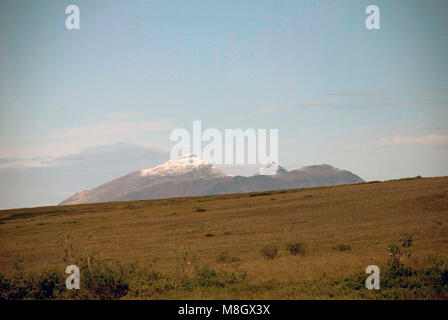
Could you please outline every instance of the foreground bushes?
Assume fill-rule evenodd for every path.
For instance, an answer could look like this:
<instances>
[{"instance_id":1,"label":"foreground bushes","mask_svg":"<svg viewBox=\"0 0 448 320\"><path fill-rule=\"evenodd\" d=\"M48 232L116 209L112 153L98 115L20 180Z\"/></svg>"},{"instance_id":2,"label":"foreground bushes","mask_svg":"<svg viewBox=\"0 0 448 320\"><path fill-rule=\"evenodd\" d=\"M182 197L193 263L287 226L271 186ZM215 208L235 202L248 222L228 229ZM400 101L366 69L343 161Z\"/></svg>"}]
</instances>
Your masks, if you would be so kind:
<instances>
[{"instance_id":1,"label":"foreground bushes","mask_svg":"<svg viewBox=\"0 0 448 320\"><path fill-rule=\"evenodd\" d=\"M65 280L68 275L64 273L65 269L50 269L39 272L25 272L18 267L9 274L0 274L0 299L107 299L134 298L138 299L155 298L216 298L220 297L231 298L322 298L424 299L448 299L448 262L441 257L428 257L424 267L412 267L409 262L411 244L407 240L398 245L389 246L390 257L386 265L380 267L380 290L367 290L365 285L367 274L361 272L339 279L323 277L319 279L298 281L281 281L273 280L256 283L234 264L227 264L220 269L215 269L199 263L194 252L185 250L178 255L176 268L172 271L158 272L150 265L116 263L112 265L99 262L91 257L75 261L81 271L81 290L66 290ZM292 252L300 251L301 246L291 246ZM269 250L270 254L276 250Z\"/></svg>"},{"instance_id":2,"label":"foreground bushes","mask_svg":"<svg viewBox=\"0 0 448 320\"><path fill-rule=\"evenodd\" d=\"M380 290L366 290L365 285L366 274L361 272L341 280L335 280L331 282L332 293L336 296L341 293L345 295L352 293L351 296L363 298L396 299L448 299L448 265L446 261L440 257L428 257L428 265L423 268L413 268L403 265L395 265L389 262L385 270L380 273Z\"/></svg>"},{"instance_id":3,"label":"foreground bushes","mask_svg":"<svg viewBox=\"0 0 448 320\"><path fill-rule=\"evenodd\" d=\"M133 298L149 298L175 291L189 291L201 288L214 288L218 289L227 288L246 282L246 273L240 271L235 268L231 270L215 270L206 265L201 265L191 261L191 254L186 250L179 259L176 271L170 274L158 272L150 265L126 264L114 264L114 266L89 259L80 259L76 264L80 267L81 276L80 290L66 290L65 280L67 276L62 269L56 269L46 270L39 273L31 272L25 273L18 268L7 275L0 273L0 299L105 299L110 300L124 297Z\"/></svg>"},{"instance_id":4,"label":"foreground bushes","mask_svg":"<svg viewBox=\"0 0 448 320\"><path fill-rule=\"evenodd\" d=\"M448 299L448 263L442 256L428 256L424 267L416 268L410 265L411 250L409 248L413 245L412 236L400 240L398 245L388 245L389 257L386 266L381 268L380 277L380 290L370 290L366 291L364 284L367 274L361 273L346 278L342 281L335 281L332 285L336 287L341 284L344 291L357 290L359 297L373 297L389 299Z\"/></svg>"},{"instance_id":5,"label":"foreground bushes","mask_svg":"<svg viewBox=\"0 0 448 320\"><path fill-rule=\"evenodd\" d=\"M0 299L25 299L29 298L36 299L54 299L61 296L66 290L64 274L56 270L47 270L40 273L30 273L14 272L10 277L0 274Z\"/></svg>"}]
</instances>

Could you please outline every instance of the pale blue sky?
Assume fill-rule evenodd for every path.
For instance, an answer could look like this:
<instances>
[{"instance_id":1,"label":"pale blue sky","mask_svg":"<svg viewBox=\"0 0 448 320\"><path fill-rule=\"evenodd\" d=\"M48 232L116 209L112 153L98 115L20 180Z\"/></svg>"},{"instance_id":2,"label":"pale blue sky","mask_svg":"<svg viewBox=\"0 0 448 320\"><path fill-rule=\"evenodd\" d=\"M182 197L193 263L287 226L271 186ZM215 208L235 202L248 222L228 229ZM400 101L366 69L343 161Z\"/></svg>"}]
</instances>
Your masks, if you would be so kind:
<instances>
[{"instance_id":1,"label":"pale blue sky","mask_svg":"<svg viewBox=\"0 0 448 320\"><path fill-rule=\"evenodd\" d=\"M448 21L448 1L400 0L377 1L349 0L269 1L19 1L0 2L0 178L0 207L51 204L82 188L89 188L125 172L114 165L107 175L93 173L73 185L68 177L57 183L60 196L41 188L38 195L31 192L12 195L9 186L26 173L48 170L70 155L92 155L85 150L107 146L127 145L170 148L169 134L173 128L181 127L191 130L191 120L201 120L204 128L279 128L280 163L290 169L312 164L326 163L352 171L367 180L388 179L418 175L431 176L448 175ZM71 4L79 5L81 13L81 30L68 31L65 27L65 7ZM370 31L365 28L365 7L370 4L378 5L381 11L381 30ZM53 171L54 179L58 181L59 171ZM107 160L101 158L102 166L108 166ZM32 183L40 184L37 176Z\"/></svg>"}]
</instances>

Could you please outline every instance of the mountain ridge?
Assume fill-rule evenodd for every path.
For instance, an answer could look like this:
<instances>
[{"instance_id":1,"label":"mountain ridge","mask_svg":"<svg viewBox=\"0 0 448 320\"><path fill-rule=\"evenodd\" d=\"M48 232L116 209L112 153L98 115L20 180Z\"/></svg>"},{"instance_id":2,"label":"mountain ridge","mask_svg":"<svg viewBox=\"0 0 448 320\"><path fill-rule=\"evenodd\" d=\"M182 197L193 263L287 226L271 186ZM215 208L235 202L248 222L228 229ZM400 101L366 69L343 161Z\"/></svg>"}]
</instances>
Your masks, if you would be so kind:
<instances>
[{"instance_id":1,"label":"mountain ridge","mask_svg":"<svg viewBox=\"0 0 448 320\"><path fill-rule=\"evenodd\" d=\"M155 167L134 172L105 183L94 188L77 193L63 201L59 205L139 200L145 200L189 196L195 196L275 190L327 186L360 183L365 180L347 170L342 170L326 164L309 166L289 171L279 166L275 175L254 175L249 177L239 176L232 176L199 158L190 155L170 160Z\"/></svg>"}]
</instances>

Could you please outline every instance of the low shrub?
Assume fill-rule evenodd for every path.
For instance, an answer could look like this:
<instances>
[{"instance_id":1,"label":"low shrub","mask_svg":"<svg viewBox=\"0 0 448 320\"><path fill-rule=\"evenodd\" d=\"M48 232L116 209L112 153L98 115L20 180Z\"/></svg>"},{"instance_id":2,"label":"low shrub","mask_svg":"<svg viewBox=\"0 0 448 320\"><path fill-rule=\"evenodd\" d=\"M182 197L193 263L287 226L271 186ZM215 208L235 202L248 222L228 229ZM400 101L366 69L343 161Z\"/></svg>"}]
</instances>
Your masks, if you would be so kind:
<instances>
[{"instance_id":1,"label":"low shrub","mask_svg":"<svg viewBox=\"0 0 448 320\"><path fill-rule=\"evenodd\" d=\"M218 255L216 261L219 263L230 263L239 261L240 259L236 257L232 256L229 255L228 252L224 251L220 251Z\"/></svg>"},{"instance_id":2,"label":"low shrub","mask_svg":"<svg viewBox=\"0 0 448 320\"><path fill-rule=\"evenodd\" d=\"M333 249L340 252L344 252L351 251L352 247L349 245L339 244L335 246L334 245Z\"/></svg>"},{"instance_id":3,"label":"low shrub","mask_svg":"<svg viewBox=\"0 0 448 320\"><path fill-rule=\"evenodd\" d=\"M306 254L307 250L306 251L306 246L302 243L289 243L288 245L287 243L286 249L291 255L298 256L298 255L303 256Z\"/></svg>"},{"instance_id":4,"label":"low shrub","mask_svg":"<svg viewBox=\"0 0 448 320\"><path fill-rule=\"evenodd\" d=\"M409 235L404 238L399 240L400 242L401 247L406 248L408 248L412 246L413 242L413 240L412 235Z\"/></svg>"},{"instance_id":5,"label":"low shrub","mask_svg":"<svg viewBox=\"0 0 448 320\"><path fill-rule=\"evenodd\" d=\"M252 197L263 196L269 195L272 195L272 192L263 192L259 193L252 193L248 196Z\"/></svg>"},{"instance_id":6,"label":"low shrub","mask_svg":"<svg viewBox=\"0 0 448 320\"><path fill-rule=\"evenodd\" d=\"M265 245L260 251L263 256L268 259L274 259L278 254L278 249L275 245L267 244L269 245Z\"/></svg>"},{"instance_id":7,"label":"low shrub","mask_svg":"<svg viewBox=\"0 0 448 320\"><path fill-rule=\"evenodd\" d=\"M14 271L9 277L3 274L0 274L0 299L5 300L16 299L54 299L62 295L66 291L65 282L65 278L63 274L54 269L50 269L39 273L29 272L31 273L24 273L20 271Z\"/></svg>"}]
</instances>

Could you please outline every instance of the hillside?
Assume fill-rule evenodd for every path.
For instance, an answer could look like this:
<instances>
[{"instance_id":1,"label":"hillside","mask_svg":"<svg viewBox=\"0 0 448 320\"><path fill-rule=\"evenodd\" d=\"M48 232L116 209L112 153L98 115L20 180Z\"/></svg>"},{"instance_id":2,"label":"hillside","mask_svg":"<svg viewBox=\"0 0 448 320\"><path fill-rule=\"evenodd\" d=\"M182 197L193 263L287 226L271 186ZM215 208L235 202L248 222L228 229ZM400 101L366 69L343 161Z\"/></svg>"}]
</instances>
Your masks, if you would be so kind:
<instances>
[{"instance_id":1,"label":"hillside","mask_svg":"<svg viewBox=\"0 0 448 320\"><path fill-rule=\"evenodd\" d=\"M252 283L261 285L252 291L246 286L230 291L224 288L213 289L200 287L190 292L175 290L159 293L147 293L149 297L177 297L304 298L316 297L331 298L333 294L326 292L327 279L337 279L362 272L370 264L384 266L389 257L387 245L399 243L400 239L412 237L412 255L409 263L414 266L424 266L428 255L448 256L448 177L439 178L407 179L386 182L281 191L142 201L46 207L0 211L0 272L9 273L22 260L21 266L26 270L42 270L49 267L65 268L63 246L59 246L69 234L73 257L81 256L89 252L96 254L96 259L113 264L139 261L141 265L150 265L156 269L174 273L179 264L179 256L188 252L193 253L197 262L218 270L234 267L247 273ZM296 243L303 244L307 254L295 256L286 250L287 245ZM277 256L270 260L261 250L268 245L278 249ZM319 289L304 289L300 281L307 283L318 283ZM358 297L359 293L343 291L343 297ZM276 283L272 288L263 284ZM403 290L404 297L412 293Z\"/></svg>"}]
</instances>

